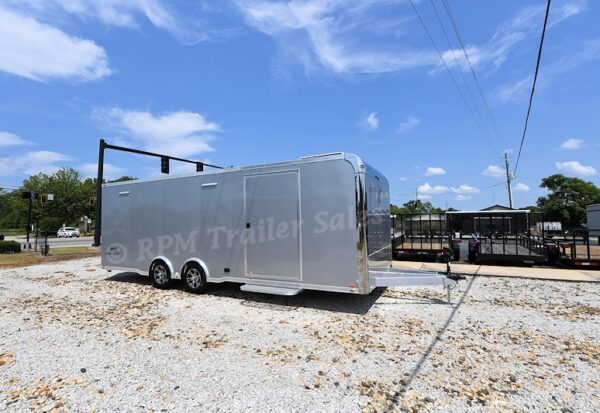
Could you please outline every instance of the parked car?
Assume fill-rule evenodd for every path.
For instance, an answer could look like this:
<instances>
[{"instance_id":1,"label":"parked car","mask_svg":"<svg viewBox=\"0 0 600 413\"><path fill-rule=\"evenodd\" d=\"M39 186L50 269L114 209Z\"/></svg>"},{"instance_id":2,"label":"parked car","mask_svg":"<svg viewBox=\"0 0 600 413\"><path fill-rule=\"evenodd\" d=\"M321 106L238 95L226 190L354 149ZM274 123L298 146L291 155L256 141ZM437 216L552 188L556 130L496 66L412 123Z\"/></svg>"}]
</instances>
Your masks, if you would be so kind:
<instances>
[{"instance_id":1,"label":"parked car","mask_svg":"<svg viewBox=\"0 0 600 413\"><path fill-rule=\"evenodd\" d=\"M62 227L64 228L60 228L57 232L57 237L59 238L63 237L67 238L76 237L80 237L80 233L78 229L73 227Z\"/></svg>"}]
</instances>

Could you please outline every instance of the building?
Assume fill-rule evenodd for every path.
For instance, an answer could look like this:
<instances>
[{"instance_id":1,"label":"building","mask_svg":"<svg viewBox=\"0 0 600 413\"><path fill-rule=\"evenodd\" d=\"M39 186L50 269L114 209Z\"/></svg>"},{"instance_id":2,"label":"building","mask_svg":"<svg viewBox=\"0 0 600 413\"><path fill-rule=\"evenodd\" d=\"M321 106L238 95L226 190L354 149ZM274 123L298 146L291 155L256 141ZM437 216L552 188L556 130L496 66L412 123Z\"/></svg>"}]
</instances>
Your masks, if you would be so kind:
<instances>
[{"instance_id":1,"label":"building","mask_svg":"<svg viewBox=\"0 0 600 413\"><path fill-rule=\"evenodd\" d=\"M587 223L587 227L589 231L589 235L600 236L600 204L593 204L586 207Z\"/></svg>"},{"instance_id":2,"label":"building","mask_svg":"<svg viewBox=\"0 0 600 413\"><path fill-rule=\"evenodd\" d=\"M531 230L542 217L538 218L538 214L532 214L530 210L522 209L512 209L502 205L497 204L478 211L447 211L448 226L454 233L469 234L515 234L527 232Z\"/></svg>"}]
</instances>

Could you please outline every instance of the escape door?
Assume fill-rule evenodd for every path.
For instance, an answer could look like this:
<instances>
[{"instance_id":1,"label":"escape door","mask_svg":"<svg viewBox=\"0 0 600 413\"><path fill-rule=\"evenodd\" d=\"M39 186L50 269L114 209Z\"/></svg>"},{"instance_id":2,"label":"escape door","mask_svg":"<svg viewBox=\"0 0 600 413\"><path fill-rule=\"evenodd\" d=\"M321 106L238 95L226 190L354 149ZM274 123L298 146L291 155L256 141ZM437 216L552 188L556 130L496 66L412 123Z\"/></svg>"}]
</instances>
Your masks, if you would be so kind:
<instances>
[{"instance_id":1,"label":"escape door","mask_svg":"<svg viewBox=\"0 0 600 413\"><path fill-rule=\"evenodd\" d=\"M243 240L244 244L246 276L256 278L267 278L297 281L301 279L301 236L300 211L299 171L298 170L251 175L244 176L244 202L245 224Z\"/></svg>"}]
</instances>

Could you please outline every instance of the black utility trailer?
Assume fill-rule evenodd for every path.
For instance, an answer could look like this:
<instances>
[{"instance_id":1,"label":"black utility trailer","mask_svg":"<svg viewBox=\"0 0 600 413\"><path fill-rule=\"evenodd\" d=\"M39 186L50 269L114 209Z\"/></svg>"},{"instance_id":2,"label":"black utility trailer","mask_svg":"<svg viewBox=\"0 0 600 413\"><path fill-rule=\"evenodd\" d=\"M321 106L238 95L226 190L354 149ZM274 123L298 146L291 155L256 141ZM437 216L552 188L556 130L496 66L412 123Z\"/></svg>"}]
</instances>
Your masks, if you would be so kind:
<instances>
[{"instance_id":1,"label":"black utility trailer","mask_svg":"<svg viewBox=\"0 0 600 413\"><path fill-rule=\"evenodd\" d=\"M596 269L600 269L600 235L595 235L597 232L593 230L583 229L572 230L566 231L564 236L555 240L559 254L558 258L558 262L563 265L572 267Z\"/></svg>"},{"instance_id":2,"label":"black utility trailer","mask_svg":"<svg viewBox=\"0 0 600 413\"><path fill-rule=\"evenodd\" d=\"M409 260L434 262L444 262L449 258L456 261L460 260L460 239L454 239L452 235L448 230L448 226L445 214L435 213L428 213L426 214L401 214L392 216L393 230L393 258L399 260Z\"/></svg>"},{"instance_id":3,"label":"black utility trailer","mask_svg":"<svg viewBox=\"0 0 600 413\"><path fill-rule=\"evenodd\" d=\"M525 234L517 234L513 235L505 234L480 234L478 237L474 236L469 242L470 246L469 251L469 261L475 263L505 263L527 265L542 265L548 263L548 246L544 240Z\"/></svg>"}]
</instances>

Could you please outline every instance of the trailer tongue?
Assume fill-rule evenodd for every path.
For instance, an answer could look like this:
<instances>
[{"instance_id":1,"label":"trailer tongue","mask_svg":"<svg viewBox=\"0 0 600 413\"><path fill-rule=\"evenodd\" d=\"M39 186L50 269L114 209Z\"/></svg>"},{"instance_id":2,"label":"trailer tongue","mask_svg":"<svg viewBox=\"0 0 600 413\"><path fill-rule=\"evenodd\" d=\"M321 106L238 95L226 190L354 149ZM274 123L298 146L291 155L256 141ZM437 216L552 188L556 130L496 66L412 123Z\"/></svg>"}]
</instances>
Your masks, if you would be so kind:
<instances>
[{"instance_id":1,"label":"trailer tongue","mask_svg":"<svg viewBox=\"0 0 600 413\"><path fill-rule=\"evenodd\" d=\"M414 270L403 270L386 267L369 268L369 282L372 287L415 286L440 286L446 290L448 295L448 301L450 301L450 292L458 285L457 281L464 278L464 277L449 273L442 273L430 271ZM304 290L301 288L277 287L266 285L247 284L240 286L242 291L261 293L286 296L293 296L298 294Z\"/></svg>"}]
</instances>

